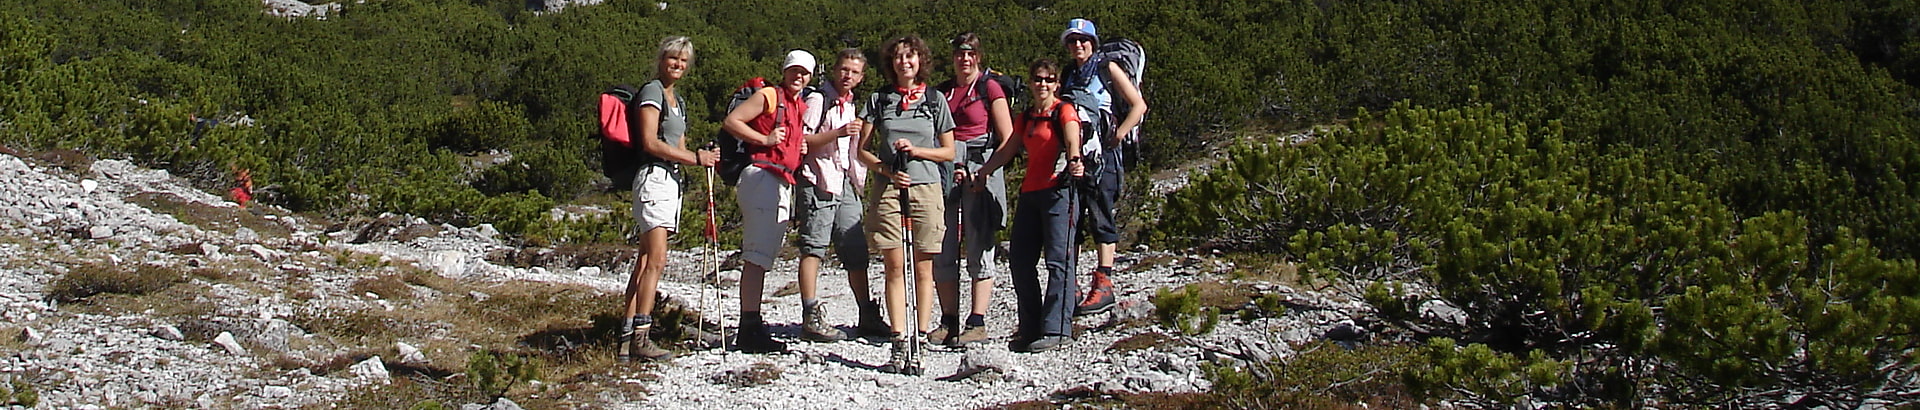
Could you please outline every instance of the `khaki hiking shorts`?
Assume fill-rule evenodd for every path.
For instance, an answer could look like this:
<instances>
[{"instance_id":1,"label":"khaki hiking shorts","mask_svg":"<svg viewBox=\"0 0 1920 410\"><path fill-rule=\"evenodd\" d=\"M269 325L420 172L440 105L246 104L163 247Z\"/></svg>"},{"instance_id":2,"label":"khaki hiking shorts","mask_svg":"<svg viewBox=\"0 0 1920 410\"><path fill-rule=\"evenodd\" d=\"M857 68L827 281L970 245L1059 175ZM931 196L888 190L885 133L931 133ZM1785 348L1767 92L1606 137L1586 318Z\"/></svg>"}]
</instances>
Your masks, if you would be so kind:
<instances>
[{"instance_id":1,"label":"khaki hiking shorts","mask_svg":"<svg viewBox=\"0 0 1920 410\"><path fill-rule=\"evenodd\" d=\"M942 252L942 244L945 234L944 214L945 202L940 183L928 183L910 186L907 190L912 206L910 216L912 220L913 251L918 253L937 254ZM885 250L900 248L903 244L903 236L899 195L900 189L890 186L883 188L871 208L866 224L872 249Z\"/></svg>"}]
</instances>

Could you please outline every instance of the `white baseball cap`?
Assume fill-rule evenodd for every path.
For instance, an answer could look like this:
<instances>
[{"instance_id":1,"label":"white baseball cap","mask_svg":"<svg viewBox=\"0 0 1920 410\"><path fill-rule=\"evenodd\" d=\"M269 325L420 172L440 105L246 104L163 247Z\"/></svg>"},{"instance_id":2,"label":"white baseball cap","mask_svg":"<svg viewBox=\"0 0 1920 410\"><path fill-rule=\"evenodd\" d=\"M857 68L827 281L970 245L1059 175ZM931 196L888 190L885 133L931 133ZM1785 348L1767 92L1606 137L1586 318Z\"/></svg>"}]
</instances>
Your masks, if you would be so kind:
<instances>
[{"instance_id":1,"label":"white baseball cap","mask_svg":"<svg viewBox=\"0 0 1920 410\"><path fill-rule=\"evenodd\" d=\"M797 66L807 70L808 73L814 73L816 64L814 56L805 50L796 49L788 52L785 58L785 62L782 66L782 71L789 67L793 67Z\"/></svg>"}]
</instances>

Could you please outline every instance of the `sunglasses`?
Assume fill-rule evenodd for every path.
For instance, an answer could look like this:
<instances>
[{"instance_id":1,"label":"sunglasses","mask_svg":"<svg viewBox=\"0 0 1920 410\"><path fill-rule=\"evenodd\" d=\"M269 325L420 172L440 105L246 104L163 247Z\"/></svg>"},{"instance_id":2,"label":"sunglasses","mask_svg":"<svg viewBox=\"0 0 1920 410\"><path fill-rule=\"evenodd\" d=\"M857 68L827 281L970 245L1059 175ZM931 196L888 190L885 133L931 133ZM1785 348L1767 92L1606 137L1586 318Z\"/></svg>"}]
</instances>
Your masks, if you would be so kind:
<instances>
[{"instance_id":1,"label":"sunglasses","mask_svg":"<svg viewBox=\"0 0 1920 410\"><path fill-rule=\"evenodd\" d=\"M1037 83L1045 83L1049 84L1053 83L1057 83L1058 80L1057 77L1050 77L1034 76L1033 81Z\"/></svg>"}]
</instances>

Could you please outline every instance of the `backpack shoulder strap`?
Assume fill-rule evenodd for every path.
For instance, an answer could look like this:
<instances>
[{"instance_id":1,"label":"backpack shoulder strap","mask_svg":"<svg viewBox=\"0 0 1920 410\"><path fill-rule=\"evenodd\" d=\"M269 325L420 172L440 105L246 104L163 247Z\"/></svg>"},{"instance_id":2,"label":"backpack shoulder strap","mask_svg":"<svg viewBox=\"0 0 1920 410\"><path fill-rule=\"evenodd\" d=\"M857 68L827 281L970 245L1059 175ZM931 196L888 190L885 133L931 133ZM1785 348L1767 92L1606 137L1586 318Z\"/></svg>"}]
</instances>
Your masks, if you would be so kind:
<instances>
[{"instance_id":1,"label":"backpack shoulder strap","mask_svg":"<svg viewBox=\"0 0 1920 410\"><path fill-rule=\"evenodd\" d=\"M986 87L992 85L997 87L997 82L991 77L995 74L990 70L984 69L979 78L974 82L972 94L984 100L989 98L990 94Z\"/></svg>"}]
</instances>

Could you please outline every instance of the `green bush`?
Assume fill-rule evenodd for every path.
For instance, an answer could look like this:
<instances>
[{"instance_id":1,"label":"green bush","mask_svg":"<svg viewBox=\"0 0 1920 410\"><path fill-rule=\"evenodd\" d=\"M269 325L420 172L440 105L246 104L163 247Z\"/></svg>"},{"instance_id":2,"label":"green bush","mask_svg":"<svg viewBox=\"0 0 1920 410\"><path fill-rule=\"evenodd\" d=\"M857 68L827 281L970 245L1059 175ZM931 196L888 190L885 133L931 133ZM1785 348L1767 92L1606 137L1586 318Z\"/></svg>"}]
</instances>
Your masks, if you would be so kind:
<instances>
[{"instance_id":1,"label":"green bush","mask_svg":"<svg viewBox=\"0 0 1920 410\"><path fill-rule=\"evenodd\" d=\"M1367 303L1375 307L1376 313L1385 318L1403 320L1413 319L1416 312L1411 300L1406 296L1401 283L1395 282L1390 285L1383 282L1374 282L1369 284L1363 296Z\"/></svg>"},{"instance_id":2,"label":"green bush","mask_svg":"<svg viewBox=\"0 0 1920 410\"><path fill-rule=\"evenodd\" d=\"M0 386L0 405L11 406L15 405L33 409L38 403L39 397L36 389L25 381L19 378L9 378L6 384Z\"/></svg>"},{"instance_id":3,"label":"green bush","mask_svg":"<svg viewBox=\"0 0 1920 410\"><path fill-rule=\"evenodd\" d=\"M1252 307L1240 310L1239 313L1241 320L1246 321L1262 318L1275 318L1285 316L1287 309L1284 303L1284 299L1279 293L1266 293L1253 300Z\"/></svg>"},{"instance_id":4,"label":"green bush","mask_svg":"<svg viewBox=\"0 0 1920 410\"><path fill-rule=\"evenodd\" d=\"M1484 106L1460 110L1399 109L1362 117L1304 146L1285 148L1271 145L1239 147L1227 163L1168 199L1167 236L1207 240L1197 229L1224 231L1229 246L1280 252L1301 260L1302 269L1323 276L1359 277L1423 283L1473 318L1465 335L1487 345L1463 351L1485 363L1491 353L1528 355L1527 363L1583 358L1568 370L1589 394L1578 400L1630 400L1650 393L1671 402L1710 403L1761 399L1738 391L1815 385L1827 400L1860 400L1891 372L1915 365L1903 352L1920 344L1909 330L1916 323L1897 319L1920 304L1920 275L1911 259L1890 259L1847 227L1835 227L1832 241L1823 245L1806 218L1788 210L1742 218L1706 185L1660 166L1661 159L1637 149L1616 147L1606 150L1566 140L1555 124L1536 129ZM1539 383L1473 387L1479 398L1498 402L1519 394L1551 394ZM1367 297L1384 315L1403 314L1412 306L1385 285L1375 285ZM1655 380L1666 389L1649 392L1638 380Z\"/></svg>"},{"instance_id":5,"label":"green bush","mask_svg":"<svg viewBox=\"0 0 1920 410\"><path fill-rule=\"evenodd\" d=\"M1156 289L1153 302L1162 325L1186 335L1198 335L1210 333L1219 322L1220 309L1212 306L1204 306L1199 286L1188 285L1178 290L1163 288Z\"/></svg>"},{"instance_id":6,"label":"green bush","mask_svg":"<svg viewBox=\"0 0 1920 410\"><path fill-rule=\"evenodd\" d=\"M1512 405L1521 397L1558 386L1566 379L1568 363L1549 359L1539 350L1532 351L1524 358L1505 353L1497 352L1482 344L1474 344L1463 347L1456 346L1453 340L1445 338L1434 338L1420 349L1426 366L1404 372L1408 384L1417 395L1454 394L1466 395L1468 399Z\"/></svg>"},{"instance_id":7,"label":"green bush","mask_svg":"<svg viewBox=\"0 0 1920 410\"><path fill-rule=\"evenodd\" d=\"M518 384L539 379L542 360L537 357L524 357L518 354L483 351L477 351L468 358L467 371L474 388L489 397L501 397Z\"/></svg>"},{"instance_id":8,"label":"green bush","mask_svg":"<svg viewBox=\"0 0 1920 410\"><path fill-rule=\"evenodd\" d=\"M1330 342L1322 341L1300 346L1297 354L1269 361L1248 363L1243 367L1206 365L1204 369L1214 386L1201 402L1210 407L1237 409L1296 408L1339 408L1359 403L1388 408L1414 408L1422 404L1407 387L1405 376L1427 371L1427 357L1415 348L1391 345L1370 345L1349 349Z\"/></svg>"}]
</instances>

